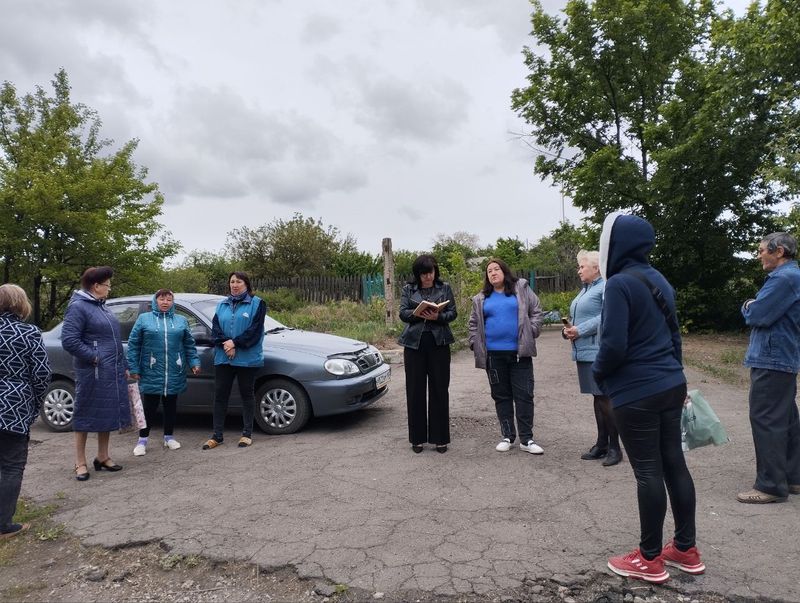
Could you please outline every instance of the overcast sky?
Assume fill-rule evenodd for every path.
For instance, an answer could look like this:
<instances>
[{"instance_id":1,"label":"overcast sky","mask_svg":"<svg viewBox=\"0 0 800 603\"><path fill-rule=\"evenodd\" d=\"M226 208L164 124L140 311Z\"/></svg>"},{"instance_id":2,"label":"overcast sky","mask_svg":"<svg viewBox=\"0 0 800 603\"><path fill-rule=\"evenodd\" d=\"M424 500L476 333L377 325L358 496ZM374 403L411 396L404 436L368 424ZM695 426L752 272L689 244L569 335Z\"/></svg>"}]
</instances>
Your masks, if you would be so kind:
<instances>
[{"instance_id":1,"label":"overcast sky","mask_svg":"<svg viewBox=\"0 0 800 603\"><path fill-rule=\"evenodd\" d=\"M560 192L533 175L533 154L515 135L526 128L510 109L510 91L526 84L521 48L531 44L528 0L217 0L3 0L0 27L0 80L12 82L20 95L41 84L49 93L54 72L65 67L72 85L72 99L96 109L103 122L103 134L119 143L138 137L140 144L134 160L149 169L149 179L158 183L166 201L162 223L184 247L184 253L194 250L221 251L229 231L245 225L253 228L300 211L355 237L361 250L380 254L382 237L392 237L394 249L428 250L437 233L471 232L486 246L500 237L517 237L532 243L556 228L563 216ZM565 200L564 218L578 224L579 213ZM553 14L566 4L563 0L543 0L544 7ZM728 0L725 4L741 11L745 0Z\"/></svg>"}]
</instances>

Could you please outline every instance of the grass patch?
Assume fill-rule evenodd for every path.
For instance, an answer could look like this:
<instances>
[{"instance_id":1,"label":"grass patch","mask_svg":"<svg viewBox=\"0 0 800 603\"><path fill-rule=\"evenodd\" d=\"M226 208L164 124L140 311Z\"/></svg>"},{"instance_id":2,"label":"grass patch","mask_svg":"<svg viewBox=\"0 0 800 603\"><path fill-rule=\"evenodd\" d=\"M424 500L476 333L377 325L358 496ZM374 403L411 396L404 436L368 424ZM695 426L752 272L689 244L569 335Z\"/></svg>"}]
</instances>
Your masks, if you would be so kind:
<instances>
[{"instance_id":1,"label":"grass patch","mask_svg":"<svg viewBox=\"0 0 800 603\"><path fill-rule=\"evenodd\" d=\"M34 592L48 588L48 583L41 581L38 581L27 584L14 585L3 590L3 594L6 599L10 601L16 601L29 594Z\"/></svg>"},{"instance_id":2,"label":"grass patch","mask_svg":"<svg viewBox=\"0 0 800 603\"><path fill-rule=\"evenodd\" d=\"M57 508L57 505L51 504L39 506L23 498L19 498L13 521L19 523L32 522L44 518L49 518Z\"/></svg>"}]
</instances>

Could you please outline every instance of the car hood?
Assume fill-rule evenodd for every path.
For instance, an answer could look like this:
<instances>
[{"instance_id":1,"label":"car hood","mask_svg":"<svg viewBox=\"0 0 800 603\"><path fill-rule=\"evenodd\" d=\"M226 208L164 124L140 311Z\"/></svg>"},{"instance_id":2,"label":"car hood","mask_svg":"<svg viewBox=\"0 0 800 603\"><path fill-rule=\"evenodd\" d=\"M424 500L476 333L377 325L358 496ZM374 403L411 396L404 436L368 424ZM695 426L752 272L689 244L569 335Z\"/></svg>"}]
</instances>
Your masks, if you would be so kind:
<instances>
[{"instance_id":1,"label":"car hood","mask_svg":"<svg viewBox=\"0 0 800 603\"><path fill-rule=\"evenodd\" d=\"M336 355L355 353L369 346L365 342L329 334L319 333L287 328L276 332L265 334L264 343L264 349L276 348L301 351L308 354L324 358Z\"/></svg>"}]
</instances>

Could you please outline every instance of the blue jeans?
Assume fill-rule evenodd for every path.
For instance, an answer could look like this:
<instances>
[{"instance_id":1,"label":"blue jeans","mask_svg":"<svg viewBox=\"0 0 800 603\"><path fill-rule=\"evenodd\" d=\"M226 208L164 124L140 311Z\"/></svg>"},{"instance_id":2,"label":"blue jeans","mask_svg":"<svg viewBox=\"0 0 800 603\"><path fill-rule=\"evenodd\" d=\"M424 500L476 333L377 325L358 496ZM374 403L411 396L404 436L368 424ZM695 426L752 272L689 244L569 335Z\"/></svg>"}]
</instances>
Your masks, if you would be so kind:
<instances>
[{"instance_id":1,"label":"blue jeans","mask_svg":"<svg viewBox=\"0 0 800 603\"><path fill-rule=\"evenodd\" d=\"M5 533L9 531L11 526L21 488L24 469L27 463L29 436L0 430L0 533Z\"/></svg>"},{"instance_id":2,"label":"blue jeans","mask_svg":"<svg viewBox=\"0 0 800 603\"><path fill-rule=\"evenodd\" d=\"M516 352L496 351L488 351L487 356L487 373L492 397L495 402L497 416L499 421L502 437L514 441L518 430L521 442L526 443L532 439L534 408L534 379L532 357L519 357ZM514 422L516 414L516 430Z\"/></svg>"},{"instance_id":3,"label":"blue jeans","mask_svg":"<svg viewBox=\"0 0 800 603\"><path fill-rule=\"evenodd\" d=\"M680 550L686 550L695 545L695 491L693 481L686 464L681 442L681 416L686 395L686 385L682 384L659 394L614 408L615 421L636 479L641 534L640 549L646 558L651 559L660 554L662 549L663 527L666 511L668 492L675 525L675 541Z\"/></svg>"},{"instance_id":4,"label":"blue jeans","mask_svg":"<svg viewBox=\"0 0 800 603\"><path fill-rule=\"evenodd\" d=\"M251 437L253 425L255 409L254 382L260 367L244 367L222 364L215 366L215 396L213 414L213 438L219 442L223 441L224 424L227 413L228 405L234 379L238 381L240 396L242 400L242 436Z\"/></svg>"},{"instance_id":5,"label":"blue jeans","mask_svg":"<svg viewBox=\"0 0 800 603\"><path fill-rule=\"evenodd\" d=\"M792 373L753 368L751 372L751 383L749 401L749 412L756 457L756 474L755 489L772 495L784 497L788 495L788 486L800 484L800 422L798 418L798 407L796 403L796 375Z\"/></svg>"}]
</instances>

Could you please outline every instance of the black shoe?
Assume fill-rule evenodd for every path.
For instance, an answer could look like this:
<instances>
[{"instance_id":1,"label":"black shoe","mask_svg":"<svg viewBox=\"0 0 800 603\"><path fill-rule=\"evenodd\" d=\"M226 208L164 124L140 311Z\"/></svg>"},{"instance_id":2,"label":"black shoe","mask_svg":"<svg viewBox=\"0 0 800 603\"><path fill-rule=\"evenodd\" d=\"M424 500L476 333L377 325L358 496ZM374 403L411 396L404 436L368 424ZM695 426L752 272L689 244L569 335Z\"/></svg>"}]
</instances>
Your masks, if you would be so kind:
<instances>
[{"instance_id":1,"label":"black shoe","mask_svg":"<svg viewBox=\"0 0 800 603\"><path fill-rule=\"evenodd\" d=\"M441 445L436 445L436 451L439 453L443 453L447 452L448 448L449 447L445 444Z\"/></svg>"},{"instance_id":2,"label":"black shoe","mask_svg":"<svg viewBox=\"0 0 800 603\"><path fill-rule=\"evenodd\" d=\"M79 481L86 481L90 478L90 474L88 472L88 467L84 464L76 465L74 470L75 472L75 479ZM86 473L79 473L78 470L82 467L86 469Z\"/></svg>"},{"instance_id":3,"label":"black shoe","mask_svg":"<svg viewBox=\"0 0 800 603\"><path fill-rule=\"evenodd\" d=\"M96 457L93 462L94 468L97 471L104 469L108 471L114 472L122 470L123 467L114 463L108 457L104 462L100 462Z\"/></svg>"},{"instance_id":4,"label":"black shoe","mask_svg":"<svg viewBox=\"0 0 800 603\"><path fill-rule=\"evenodd\" d=\"M606 449L602 449L595 445L594 444L589 451L581 455L581 460L596 460L605 457L609 451Z\"/></svg>"},{"instance_id":5,"label":"black shoe","mask_svg":"<svg viewBox=\"0 0 800 603\"><path fill-rule=\"evenodd\" d=\"M612 466L618 464L622 459L622 454L620 449L616 448L612 448L608 450L607 455L605 459L602 463L603 466Z\"/></svg>"},{"instance_id":6,"label":"black shoe","mask_svg":"<svg viewBox=\"0 0 800 603\"><path fill-rule=\"evenodd\" d=\"M423 445L421 444L412 444L411 448L414 453L421 453L423 450Z\"/></svg>"}]
</instances>

